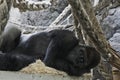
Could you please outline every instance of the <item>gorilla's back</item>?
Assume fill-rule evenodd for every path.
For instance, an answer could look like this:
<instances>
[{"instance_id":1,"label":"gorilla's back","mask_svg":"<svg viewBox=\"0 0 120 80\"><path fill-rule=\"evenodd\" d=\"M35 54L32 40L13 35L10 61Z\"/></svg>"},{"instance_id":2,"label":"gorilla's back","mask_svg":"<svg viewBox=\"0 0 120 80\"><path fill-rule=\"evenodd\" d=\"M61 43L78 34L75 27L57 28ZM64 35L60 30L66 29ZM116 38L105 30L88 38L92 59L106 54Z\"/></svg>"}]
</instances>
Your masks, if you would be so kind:
<instances>
[{"instance_id":1,"label":"gorilla's back","mask_svg":"<svg viewBox=\"0 0 120 80\"><path fill-rule=\"evenodd\" d=\"M12 53L16 53L20 54L18 53L27 55L32 56L36 56L40 58L41 59L43 59L43 56L45 56L46 50L49 44L50 40L49 36L48 36L47 32L41 32L39 33L30 34L28 35L29 34L25 35L25 34L21 36L21 39L19 44L16 48Z\"/></svg>"}]
</instances>

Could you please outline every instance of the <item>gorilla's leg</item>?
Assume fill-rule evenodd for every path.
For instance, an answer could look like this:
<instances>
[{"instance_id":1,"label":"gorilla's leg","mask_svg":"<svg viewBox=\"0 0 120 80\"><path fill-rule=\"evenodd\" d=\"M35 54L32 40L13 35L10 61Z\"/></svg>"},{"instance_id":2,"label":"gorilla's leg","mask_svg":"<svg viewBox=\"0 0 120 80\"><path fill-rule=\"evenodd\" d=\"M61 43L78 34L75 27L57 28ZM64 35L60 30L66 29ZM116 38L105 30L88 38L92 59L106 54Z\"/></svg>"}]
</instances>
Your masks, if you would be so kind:
<instances>
[{"instance_id":1,"label":"gorilla's leg","mask_svg":"<svg viewBox=\"0 0 120 80\"><path fill-rule=\"evenodd\" d=\"M73 32L66 30L54 30L50 32L49 32L51 39L51 40L47 49L46 55L44 59L44 62L47 66L52 67L52 65L53 65L55 60L59 58L62 59L66 58L66 56L70 54L68 53L78 44L78 40L75 36Z\"/></svg>"},{"instance_id":2,"label":"gorilla's leg","mask_svg":"<svg viewBox=\"0 0 120 80\"><path fill-rule=\"evenodd\" d=\"M4 31L1 36L0 50L1 51L5 52L9 52L15 48L18 44L20 39L21 34L21 30L14 26L10 25L11 26L6 26Z\"/></svg>"},{"instance_id":3,"label":"gorilla's leg","mask_svg":"<svg viewBox=\"0 0 120 80\"><path fill-rule=\"evenodd\" d=\"M17 71L23 68L24 67L28 66L29 64L35 62L35 59L31 57L19 54L17 54L11 55L7 54L3 53L5 54L0 54L0 70L13 71Z\"/></svg>"}]
</instances>

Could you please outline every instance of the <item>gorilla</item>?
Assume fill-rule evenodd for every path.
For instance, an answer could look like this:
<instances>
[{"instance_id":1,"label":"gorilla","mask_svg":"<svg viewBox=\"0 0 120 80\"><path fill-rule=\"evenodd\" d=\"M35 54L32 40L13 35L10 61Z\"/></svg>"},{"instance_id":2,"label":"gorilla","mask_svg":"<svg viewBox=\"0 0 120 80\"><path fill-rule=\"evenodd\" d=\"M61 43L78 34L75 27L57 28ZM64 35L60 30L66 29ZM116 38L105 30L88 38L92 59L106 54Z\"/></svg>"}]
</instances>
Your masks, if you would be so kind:
<instances>
[{"instance_id":1,"label":"gorilla","mask_svg":"<svg viewBox=\"0 0 120 80\"><path fill-rule=\"evenodd\" d=\"M31 63L35 62L36 59L41 59L45 64L45 65L59 70L64 71L68 74L72 76L80 76L85 73L88 72L90 72L90 69L93 68L99 64L100 60L100 55L98 51L95 48L88 46L79 45L79 42L75 35L72 31L66 30L59 30L55 29L57 30L52 30L48 32L40 32L28 35L24 35L22 34L21 36L13 34L11 33L14 33L14 31L7 33L6 34L14 36L13 38L8 39L3 42L2 47L0 47L0 49L2 52L0 55L0 61L1 59L0 66L0 70L18 71L19 70L28 65ZM3 37L5 37L4 35Z\"/></svg>"}]
</instances>

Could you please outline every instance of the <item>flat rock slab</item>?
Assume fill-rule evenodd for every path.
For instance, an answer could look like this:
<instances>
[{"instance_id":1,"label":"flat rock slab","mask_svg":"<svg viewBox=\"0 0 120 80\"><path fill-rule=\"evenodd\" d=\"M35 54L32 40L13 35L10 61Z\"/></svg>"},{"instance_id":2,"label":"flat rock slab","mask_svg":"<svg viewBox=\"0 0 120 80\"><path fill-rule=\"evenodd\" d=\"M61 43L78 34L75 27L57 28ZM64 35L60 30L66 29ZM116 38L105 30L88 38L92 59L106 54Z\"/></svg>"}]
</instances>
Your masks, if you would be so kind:
<instances>
[{"instance_id":1,"label":"flat rock slab","mask_svg":"<svg viewBox=\"0 0 120 80\"><path fill-rule=\"evenodd\" d=\"M72 77L65 75L67 76L60 75L46 74L29 74L18 72L14 72L4 71L0 71L0 80L92 80L90 75L87 75L89 74L79 77Z\"/></svg>"}]
</instances>

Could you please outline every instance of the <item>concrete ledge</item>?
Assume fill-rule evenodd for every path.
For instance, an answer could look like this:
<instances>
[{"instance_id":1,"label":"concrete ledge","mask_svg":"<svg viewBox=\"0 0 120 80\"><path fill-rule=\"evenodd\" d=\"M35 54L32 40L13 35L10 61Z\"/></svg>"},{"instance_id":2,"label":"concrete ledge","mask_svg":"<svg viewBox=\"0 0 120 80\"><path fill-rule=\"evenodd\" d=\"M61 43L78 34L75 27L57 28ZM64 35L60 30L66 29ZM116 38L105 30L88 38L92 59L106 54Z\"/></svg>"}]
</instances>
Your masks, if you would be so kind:
<instances>
[{"instance_id":1,"label":"concrete ledge","mask_svg":"<svg viewBox=\"0 0 120 80\"><path fill-rule=\"evenodd\" d=\"M0 71L0 80L92 80L90 75L86 75L79 77L73 77L60 75L48 74L29 74L18 72L14 72L4 71Z\"/></svg>"}]
</instances>

